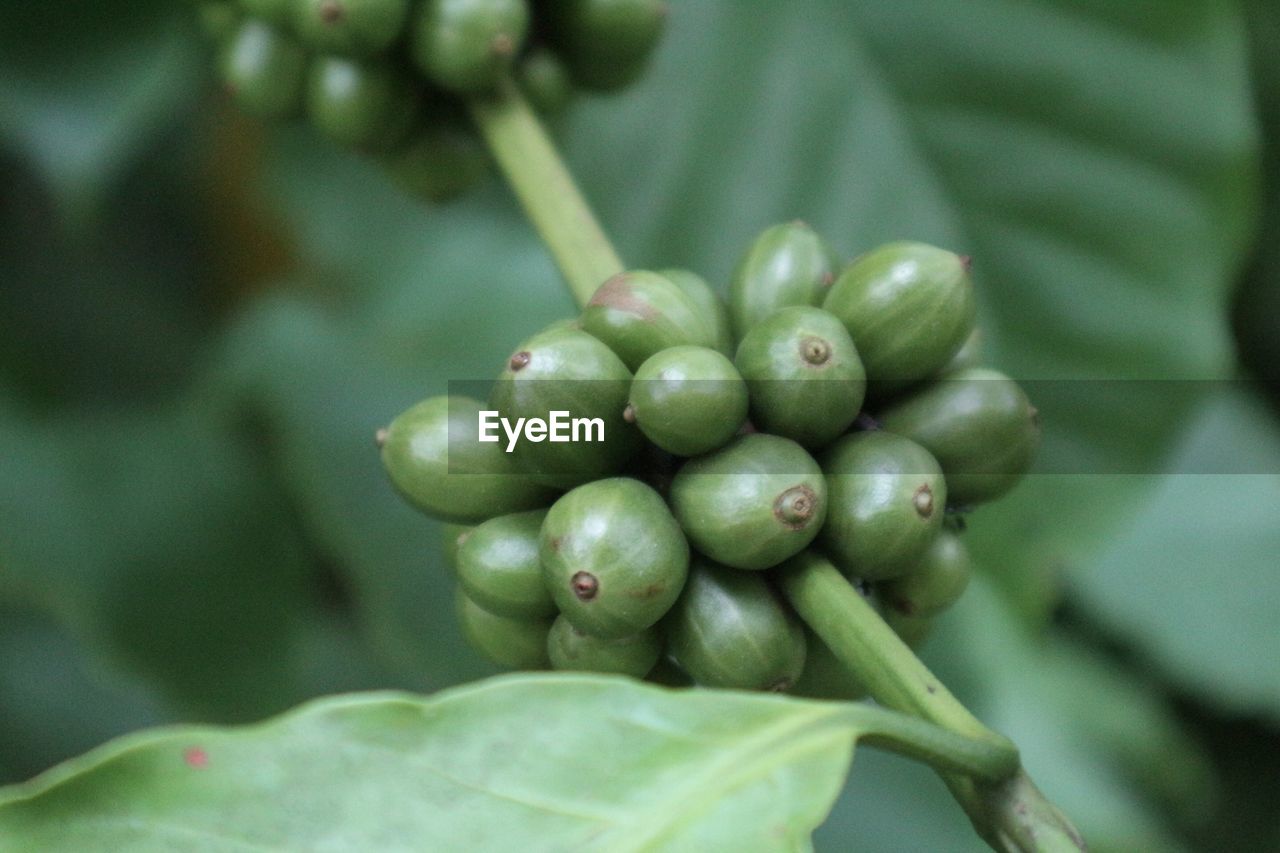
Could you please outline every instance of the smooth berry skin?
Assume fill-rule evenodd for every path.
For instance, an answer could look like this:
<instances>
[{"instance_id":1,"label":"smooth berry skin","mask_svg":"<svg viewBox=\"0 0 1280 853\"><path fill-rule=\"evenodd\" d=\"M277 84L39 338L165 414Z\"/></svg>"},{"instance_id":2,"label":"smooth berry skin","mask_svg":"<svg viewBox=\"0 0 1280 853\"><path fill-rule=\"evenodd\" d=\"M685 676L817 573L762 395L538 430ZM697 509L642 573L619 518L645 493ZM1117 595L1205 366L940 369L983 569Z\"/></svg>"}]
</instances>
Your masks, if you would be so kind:
<instances>
[{"instance_id":1,"label":"smooth berry skin","mask_svg":"<svg viewBox=\"0 0 1280 853\"><path fill-rule=\"evenodd\" d=\"M921 243L896 242L875 249L859 257L842 272L823 302L823 307L841 319L858 346L869 378L889 390L926 379L941 371L958 352L974 329L976 303L967 260L951 252Z\"/></svg>"},{"instance_id":2,"label":"smooth berry skin","mask_svg":"<svg viewBox=\"0 0 1280 853\"><path fill-rule=\"evenodd\" d=\"M735 338L741 341L754 326L781 309L794 306L821 306L837 273L838 263L835 254L823 238L804 222L790 222L771 227L757 237L739 262L730 284L729 311Z\"/></svg>"},{"instance_id":3,"label":"smooth berry skin","mask_svg":"<svg viewBox=\"0 0 1280 853\"><path fill-rule=\"evenodd\" d=\"M496 516L548 506L556 498L556 491L537 484L516 469L514 460L497 444L478 442L478 414L485 406L469 398L440 396L421 402L396 418L381 437L381 458L395 488L412 504L431 517L456 524L475 524Z\"/></svg>"},{"instance_id":4,"label":"smooth berry skin","mask_svg":"<svg viewBox=\"0 0 1280 853\"><path fill-rule=\"evenodd\" d=\"M704 686L731 689L786 691L798 680L805 666L806 646L804 628L761 575L741 572L701 560L695 562L683 593L664 624L670 655L697 683Z\"/></svg>"},{"instance_id":5,"label":"smooth berry skin","mask_svg":"<svg viewBox=\"0 0 1280 853\"><path fill-rule=\"evenodd\" d=\"M949 375L918 389L876 415L883 428L908 436L934 454L946 475L951 502L960 506L971 506L996 500L1012 490L1031 468L1039 443L1041 430L1038 413L1017 382L997 371L972 367Z\"/></svg>"},{"instance_id":6,"label":"smooth berry skin","mask_svg":"<svg viewBox=\"0 0 1280 853\"><path fill-rule=\"evenodd\" d=\"M540 540L540 552L545 581L563 616L582 632L604 639L621 639L649 629L661 619L678 597L686 580L690 556L688 543L660 495L647 485L629 478L612 478L587 484L571 491L553 505L543 525Z\"/></svg>"},{"instance_id":7,"label":"smooth berry skin","mask_svg":"<svg viewBox=\"0 0 1280 853\"><path fill-rule=\"evenodd\" d=\"M551 411L569 412L572 418L599 420L603 425L604 440L563 443L519 441L511 455L517 466L538 481L565 489L622 472L637 454L642 443L639 431L623 417L633 376L624 363L603 342L571 325L559 324L521 343L510 356L490 396L490 407L515 424L519 418L549 419Z\"/></svg>"},{"instance_id":8,"label":"smooth berry skin","mask_svg":"<svg viewBox=\"0 0 1280 853\"><path fill-rule=\"evenodd\" d=\"M565 616L559 616L553 625L548 638L548 655L553 669L560 670L625 675L635 678L644 678L655 668L663 649L663 638L657 630L650 629L628 637L610 640L593 636L580 631Z\"/></svg>"},{"instance_id":9,"label":"smooth berry skin","mask_svg":"<svg viewBox=\"0 0 1280 853\"><path fill-rule=\"evenodd\" d=\"M636 370L649 358L665 349L682 345L712 347L715 343L715 328L695 303L680 287L657 273L642 270L620 273L602 284L585 307L581 317L582 329L608 345L632 371Z\"/></svg>"},{"instance_id":10,"label":"smooth berry skin","mask_svg":"<svg viewBox=\"0 0 1280 853\"><path fill-rule=\"evenodd\" d=\"M309 73L307 98L308 114L316 128L341 145L368 153L377 153L395 148L407 137L416 119L418 101L413 82L385 62L356 60L338 56L323 56L314 60Z\"/></svg>"},{"instance_id":11,"label":"smooth berry skin","mask_svg":"<svg viewBox=\"0 0 1280 853\"><path fill-rule=\"evenodd\" d=\"M233 100L245 112L262 119L281 120L292 118L301 112L307 61L306 53L294 39L271 25L255 18L246 18L224 45L221 61L222 79Z\"/></svg>"},{"instance_id":12,"label":"smooth berry skin","mask_svg":"<svg viewBox=\"0 0 1280 853\"><path fill-rule=\"evenodd\" d=\"M670 493L671 507L694 548L719 563L739 569L759 571L774 567L808 546L817 535L827 515L827 484L816 461L797 443L777 436L756 434L741 436L720 450L688 461L673 480Z\"/></svg>"},{"instance_id":13,"label":"smooth berry skin","mask_svg":"<svg viewBox=\"0 0 1280 853\"><path fill-rule=\"evenodd\" d=\"M913 571L938 535L944 518L948 491L941 467L928 451L908 438L882 431L851 434L832 445L821 457L828 488L828 517L819 537L819 544L834 564L850 577L874 581L898 577Z\"/></svg>"},{"instance_id":14,"label":"smooth berry skin","mask_svg":"<svg viewBox=\"0 0 1280 853\"><path fill-rule=\"evenodd\" d=\"M967 549L958 535L944 529L938 536L915 568L906 576L881 584L880 599L886 608L891 608L905 617L927 618L940 614L958 601L967 587L972 574L971 563Z\"/></svg>"},{"instance_id":15,"label":"smooth berry skin","mask_svg":"<svg viewBox=\"0 0 1280 853\"><path fill-rule=\"evenodd\" d=\"M689 457L709 452L725 445L738 433L746 420L749 402L747 385L731 361L714 350L703 347L681 346L664 350L645 361L636 373L629 396L628 411L646 437L660 448L675 455Z\"/></svg>"},{"instance_id":16,"label":"smooth berry skin","mask_svg":"<svg viewBox=\"0 0 1280 853\"><path fill-rule=\"evenodd\" d=\"M632 84L644 73L665 29L668 8L664 0L547 0L542 6L548 17L548 34L565 56L575 82L584 89L602 92L613 92Z\"/></svg>"},{"instance_id":17,"label":"smooth berry skin","mask_svg":"<svg viewBox=\"0 0 1280 853\"><path fill-rule=\"evenodd\" d=\"M530 25L530 16L526 0L422 0L410 25L410 55L417 66L435 85L460 95L473 95L492 90L513 65L521 50Z\"/></svg>"},{"instance_id":18,"label":"smooth berry skin","mask_svg":"<svg viewBox=\"0 0 1280 853\"><path fill-rule=\"evenodd\" d=\"M755 325L742 340L734 361L750 389L752 422L759 430L793 439L808 448L821 449L846 432L860 412L866 392L866 375L856 347L840 320L820 309L807 306L784 308Z\"/></svg>"},{"instance_id":19,"label":"smooth berry skin","mask_svg":"<svg viewBox=\"0 0 1280 853\"><path fill-rule=\"evenodd\" d=\"M539 537L546 510L537 510L490 519L473 529L458 550L458 575L461 586L469 598L488 611L497 615L520 619L550 618L557 614L555 604L544 582L539 553Z\"/></svg>"},{"instance_id":20,"label":"smooth berry skin","mask_svg":"<svg viewBox=\"0 0 1280 853\"><path fill-rule=\"evenodd\" d=\"M547 653L547 638L553 625L550 619L531 620L510 618L493 614L471 600L460 588L456 600L456 613L464 638L485 658L502 667L520 670L543 670L549 668L550 662Z\"/></svg>"},{"instance_id":21,"label":"smooth berry skin","mask_svg":"<svg viewBox=\"0 0 1280 853\"><path fill-rule=\"evenodd\" d=\"M408 0L293 0L291 15L294 27L300 40L313 51L357 57L369 57L385 53L405 33L411 4Z\"/></svg>"},{"instance_id":22,"label":"smooth berry skin","mask_svg":"<svg viewBox=\"0 0 1280 853\"><path fill-rule=\"evenodd\" d=\"M658 273L680 288L700 310L705 320L714 330L714 349L731 359L734 355L736 348L727 304L704 278L688 270L678 269L666 269Z\"/></svg>"}]
</instances>

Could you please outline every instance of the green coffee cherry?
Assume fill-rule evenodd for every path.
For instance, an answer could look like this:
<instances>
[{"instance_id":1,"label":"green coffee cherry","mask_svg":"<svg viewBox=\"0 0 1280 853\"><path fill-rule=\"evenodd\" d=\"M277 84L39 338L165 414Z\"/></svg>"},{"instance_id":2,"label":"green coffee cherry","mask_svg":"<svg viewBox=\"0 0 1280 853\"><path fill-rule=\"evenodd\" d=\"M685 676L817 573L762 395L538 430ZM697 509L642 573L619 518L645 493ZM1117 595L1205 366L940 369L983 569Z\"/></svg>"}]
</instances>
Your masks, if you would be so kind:
<instances>
[{"instance_id":1,"label":"green coffee cherry","mask_svg":"<svg viewBox=\"0 0 1280 853\"><path fill-rule=\"evenodd\" d=\"M242 20L242 12L233 0L210 0L198 4L198 13L201 28L207 37L218 43L230 38L237 30Z\"/></svg>"},{"instance_id":2,"label":"green coffee cherry","mask_svg":"<svg viewBox=\"0 0 1280 853\"><path fill-rule=\"evenodd\" d=\"M711 347L715 342L715 331L694 302L681 288L658 274L645 271L631 271L614 276L598 289L584 310L581 319L582 330L606 343L622 360L630 370L636 370L646 359L663 350L680 345Z\"/></svg>"},{"instance_id":3,"label":"green coffee cherry","mask_svg":"<svg viewBox=\"0 0 1280 853\"><path fill-rule=\"evenodd\" d=\"M629 85L642 75L663 32L667 11L666 4L660 0L550 0L544 5L550 17L550 35L563 50L576 82L584 88L600 91L613 91Z\"/></svg>"},{"instance_id":4,"label":"green coffee cherry","mask_svg":"<svg viewBox=\"0 0 1280 853\"><path fill-rule=\"evenodd\" d=\"M914 570L937 536L943 522L948 491L939 463L926 450L905 437L878 431L853 434L841 439L824 454L822 461L828 488L829 510L818 541L834 564L850 576L872 581L898 577Z\"/></svg>"},{"instance_id":5,"label":"green coffee cherry","mask_svg":"<svg viewBox=\"0 0 1280 853\"><path fill-rule=\"evenodd\" d=\"M477 401L466 398L435 397L419 403L395 419L388 429L379 434L382 461L395 487L407 500L432 517L449 522L471 524L496 516L548 506L556 494L517 471L512 457L504 452L500 444L478 442L478 414L484 407Z\"/></svg>"},{"instance_id":6,"label":"green coffee cherry","mask_svg":"<svg viewBox=\"0 0 1280 853\"><path fill-rule=\"evenodd\" d=\"M870 380L890 384L907 384L932 376L949 363L974 329L975 301L966 258L922 243L898 242L882 246L856 259L838 278L822 306L840 318L856 342Z\"/></svg>"},{"instance_id":7,"label":"green coffee cherry","mask_svg":"<svg viewBox=\"0 0 1280 853\"><path fill-rule=\"evenodd\" d=\"M677 689L688 688L696 686L694 680L685 672L668 656L664 655L646 677L646 681L658 685Z\"/></svg>"},{"instance_id":8,"label":"green coffee cherry","mask_svg":"<svg viewBox=\"0 0 1280 853\"><path fill-rule=\"evenodd\" d=\"M792 222L771 227L756 238L736 269L730 287L729 310L735 336L740 341L754 325L782 308L794 306L820 306L835 277L837 266L834 254L828 245L813 229L803 222Z\"/></svg>"},{"instance_id":9,"label":"green coffee cherry","mask_svg":"<svg viewBox=\"0 0 1280 853\"><path fill-rule=\"evenodd\" d=\"M662 653L663 642L658 633L652 629L626 638L610 640L603 639L580 632L565 616L560 616L553 624L548 640L548 653L553 669L627 675L636 678L643 678L653 669Z\"/></svg>"},{"instance_id":10,"label":"green coffee cherry","mask_svg":"<svg viewBox=\"0 0 1280 853\"><path fill-rule=\"evenodd\" d=\"M388 151L404 140L412 127L418 104L412 81L394 70L390 62L357 60L334 56L317 58L310 69L307 99L309 118L320 131L339 144L369 152Z\"/></svg>"},{"instance_id":11,"label":"green coffee cherry","mask_svg":"<svg viewBox=\"0 0 1280 853\"><path fill-rule=\"evenodd\" d=\"M458 570L458 551L469 535L475 528L471 526L445 523L441 526L442 550L446 566L452 574L456 577Z\"/></svg>"},{"instance_id":12,"label":"green coffee cherry","mask_svg":"<svg viewBox=\"0 0 1280 853\"><path fill-rule=\"evenodd\" d=\"M784 691L791 687L804 671L806 652L805 633L801 624L760 575L747 574L699 560L693 566L683 593L664 624L668 639L668 649L681 668L703 686L723 688Z\"/></svg>"},{"instance_id":13,"label":"green coffee cherry","mask_svg":"<svg viewBox=\"0 0 1280 853\"><path fill-rule=\"evenodd\" d=\"M239 0L239 4L245 15L278 26L286 27L291 24L292 0Z\"/></svg>"},{"instance_id":14,"label":"green coffee cherry","mask_svg":"<svg viewBox=\"0 0 1280 853\"><path fill-rule=\"evenodd\" d=\"M470 644L487 659L501 666L513 669L547 669L550 664L547 653L547 643L552 624L550 619L534 620L514 619L493 614L469 599L460 589L457 594L457 614L463 635Z\"/></svg>"},{"instance_id":15,"label":"green coffee cherry","mask_svg":"<svg viewBox=\"0 0 1280 853\"><path fill-rule=\"evenodd\" d=\"M409 0L293 0L292 19L300 40L314 51L361 57L371 56L386 51L399 37L406 27L410 4Z\"/></svg>"},{"instance_id":16,"label":"green coffee cherry","mask_svg":"<svg viewBox=\"0 0 1280 853\"><path fill-rule=\"evenodd\" d=\"M434 118L411 133L410 141L388 159L385 166L392 180L409 194L430 202L443 202L456 198L482 181L489 171L489 156L482 142L460 123L447 119Z\"/></svg>"},{"instance_id":17,"label":"green coffee cherry","mask_svg":"<svg viewBox=\"0 0 1280 853\"><path fill-rule=\"evenodd\" d=\"M853 341L839 320L822 309L803 306L782 309L754 325L742 340L734 361L749 386L752 422L762 431L790 438L810 448L824 447L846 431L859 414L866 391L866 375Z\"/></svg>"},{"instance_id":18,"label":"green coffee cherry","mask_svg":"<svg viewBox=\"0 0 1280 853\"><path fill-rule=\"evenodd\" d=\"M517 70L517 82L528 100L539 113L549 116L559 115L568 107L574 96L572 81L567 68L559 56L546 48L538 47L530 51L519 63Z\"/></svg>"},{"instance_id":19,"label":"green coffee cherry","mask_svg":"<svg viewBox=\"0 0 1280 853\"><path fill-rule=\"evenodd\" d=\"M907 436L927 448L937 459L946 475L951 502L963 507L995 500L1013 488L1031 467L1040 437L1039 415L1017 383L998 371L976 368L956 372L911 394L881 414L879 420L885 429Z\"/></svg>"},{"instance_id":20,"label":"green coffee cherry","mask_svg":"<svg viewBox=\"0 0 1280 853\"><path fill-rule=\"evenodd\" d=\"M958 535L944 529L935 540L918 565L909 575L880 585L881 599L885 606L909 617L926 618L937 615L958 601L968 584L971 576L969 553Z\"/></svg>"},{"instance_id":21,"label":"green coffee cherry","mask_svg":"<svg viewBox=\"0 0 1280 853\"><path fill-rule=\"evenodd\" d=\"M984 337L981 329L975 328L960 349L940 372L943 376L963 370L982 366L984 347Z\"/></svg>"},{"instance_id":22,"label":"green coffee cherry","mask_svg":"<svg viewBox=\"0 0 1280 853\"><path fill-rule=\"evenodd\" d=\"M577 442L564 443L519 441L512 454L518 466L539 481L566 488L621 472L632 459L641 444L638 430L623 419L633 375L607 346L587 333L557 324L557 328L536 335L518 347L492 390L491 405L513 424L522 418L550 420L552 412L568 412L571 419L598 422L603 425L603 440L583 441L600 437L600 431L590 424L584 424Z\"/></svg>"},{"instance_id":23,"label":"green coffee cherry","mask_svg":"<svg viewBox=\"0 0 1280 853\"><path fill-rule=\"evenodd\" d=\"M689 560L689 546L659 493L637 480L617 478L597 481L575 489L557 501L548 514L541 533L541 557L545 579L561 612L578 630L605 639L623 639L650 628L670 609L685 584Z\"/></svg>"},{"instance_id":24,"label":"green coffee cherry","mask_svg":"<svg viewBox=\"0 0 1280 853\"><path fill-rule=\"evenodd\" d=\"M917 650L923 646L932 632L934 621L934 617L919 617L907 616L891 608L887 608L881 613L886 622L906 645L913 650Z\"/></svg>"},{"instance_id":25,"label":"green coffee cherry","mask_svg":"<svg viewBox=\"0 0 1280 853\"><path fill-rule=\"evenodd\" d=\"M842 701L855 701L865 698L868 692L865 686L816 634L806 630L806 658L803 672L790 690L795 695L809 698Z\"/></svg>"},{"instance_id":26,"label":"green coffee cherry","mask_svg":"<svg viewBox=\"0 0 1280 853\"><path fill-rule=\"evenodd\" d=\"M748 408L748 392L746 384L731 361L714 350L702 347L680 346L664 350L645 361L640 367L632 384L626 415L634 421L647 438L663 450L678 456L693 456L708 452L726 444L735 436L746 420Z\"/></svg>"},{"instance_id":27,"label":"green coffee cherry","mask_svg":"<svg viewBox=\"0 0 1280 853\"><path fill-rule=\"evenodd\" d=\"M423 0L412 23L411 55L418 66L436 85L459 94L473 94L491 89L512 65L522 46L529 26L529 12L526 0Z\"/></svg>"},{"instance_id":28,"label":"green coffee cherry","mask_svg":"<svg viewBox=\"0 0 1280 853\"><path fill-rule=\"evenodd\" d=\"M294 117L301 109L307 58L304 51L293 39L257 18L247 18L225 45L221 63L222 79L237 105L246 112L264 119L284 119Z\"/></svg>"},{"instance_id":29,"label":"green coffee cherry","mask_svg":"<svg viewBox=\"0 0 1280 853\"><path fill-rule=\"evenodd\" d=\"M719 562L738 569L761 570L772 568L808 546L817 535L827 516L827 487L819 466L801 446L788 439L761 433L739 437L719 451L687 462L673 481L670 497L673 510L694 548Z\"/></svg>"},{"instance_id":30,"label":"green coffee cherry","mask_svg":"<svg viewBox=\"0 0 1280 853\"><path fill-rule=\"evenodd\" d=\"M713 348L730 358L734 357L735 347L733 332L727 306L724 301L702 277L688 270L673 269L659 271L660 275L675 284L694 302L714 331L715 344Z\"/></svg>"},{"instance_id":31,"label":"green coffee cherry","mask_svg":"<svg viewBox=\"0 0 1280 853\"><path fill-rule=\"evenodd\" d=\"M471 600L495 615L521 619L549 618L556 614L556 607L544 581L539 553L539 537L546 510L537 510L494 518L478 526L468 536L458 551L458 575L463 590Z\"/></svg>"}]
</instances>

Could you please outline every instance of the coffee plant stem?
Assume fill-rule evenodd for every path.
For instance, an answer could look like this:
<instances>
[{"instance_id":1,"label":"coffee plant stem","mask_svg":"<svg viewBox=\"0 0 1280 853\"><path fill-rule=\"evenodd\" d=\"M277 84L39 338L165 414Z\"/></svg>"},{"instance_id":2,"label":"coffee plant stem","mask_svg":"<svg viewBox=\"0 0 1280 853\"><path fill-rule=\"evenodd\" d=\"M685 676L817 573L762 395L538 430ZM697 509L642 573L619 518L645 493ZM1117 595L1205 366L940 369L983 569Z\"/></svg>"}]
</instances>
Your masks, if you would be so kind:
<instances>
[{"instance_id":1,"label":"coffee plant stem","mask_svg":"<svg viewBox=\"0 0 1280 853\"><path fill-rule=\"evenodd\" d=\"M869 720L865 741L926 761L940 773L982 837L996 850L1053 852L1084 850L1083 841L1065 816L1039 792L1022 769L1016 745L983 725L943 686L831 563L819 557L806 557L782 575L783 590L797 612L883 706L924 720L926 728L909 725L912 721ZM506 80L494 97L473 102L470 109L479 129L521 203L553 255L578 303L585 306L601 283L625 268L536 115L512 83ZM849 714L864 713L853 706Z\"/></svg>"},{"instance_id":2,"label":"coffee plant stem","mask_svg":"<svg viewBox=\"0 0 1280 853\"><path fill-rule=\"evenodd\" d=\"M513 83L508 80L494 97L472 102L471 112L492 153L532 222L555 259L579 305L584 305L604 281L623 270L623 265L536 115Z\"/></svg>"},{"instance_id":3,"label":"coffee plant stem","mask_svg":"<svg viewBox=\"0 0 1280 853\"><path fill-rule=\"evenodd\" d=\"M811 554L795 562L781 577L782 590L798 614L882 705L918 717L979 742L999 755L1003 778L994 781L975 778L972 773L958 774L932 761L979 833L996 851L1078 851L1085 845L1068 819L1042 795L1022 769L1015 744L984 726L950 693L874 610L868 602L827 559Z\"/></svg>"},{"instance_id":4,"label":"coffee plant stem","mask_svg":"<svg viewBox=\"0 0 1280 853\"><path fill-rule=\"evenodd\" d=\"M957 733L986 741L1010 754L1009 775L1018 767L1017 746L981 723L949 692L876 612L872 606L827 559L807 554L794 564L781 578L783 590L797 612L845 665L851 669L877 701L888 707L920 717Z\"/></svg>"},{"instance_id":5,"label":"coffee plant stem","mask_svg":"<svg viewBox=\"0 0 1280 853\"><path fill-rule=\"evenodd\" d=\"M928 764L941 772L953 772L969 778L996 783L1008 778L1017 768L1017 755L985 741L957 734L936 725L905 714L861 703L848 703L842 711L852 724L864 733L859 739L860 743L878 747Z\"/></svg>"}]
</instances>

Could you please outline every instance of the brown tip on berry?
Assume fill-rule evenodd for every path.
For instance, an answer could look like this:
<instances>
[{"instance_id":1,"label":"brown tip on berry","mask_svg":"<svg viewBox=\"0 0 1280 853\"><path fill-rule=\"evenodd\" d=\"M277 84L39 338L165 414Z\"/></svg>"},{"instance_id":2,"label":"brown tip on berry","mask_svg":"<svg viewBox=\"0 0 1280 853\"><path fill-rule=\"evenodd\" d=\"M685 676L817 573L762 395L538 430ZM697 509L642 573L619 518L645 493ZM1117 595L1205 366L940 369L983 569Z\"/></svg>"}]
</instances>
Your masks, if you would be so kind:
<instances>
[{"instance_id":1,"label":"brown tip on berry","mask_svg":"<svg viewBox=\"0 0 1280 853\"><path fill-rule=\"evenodd\" d=\"M813 489L807 485L802 484L791 488L780 494L774 503L773 513L776 518L789 528L795 530L803 529L815 515L817 508L817 496Z\"/></svg>"},{"instance_id":2,"label":"brown tip on berry","mask_svg":"<svg viewBox=\"0 0 1280 853\"><path fill-rule=\"evenodd\" d=\"M329 25L340 23L345 16L345 10L342 4L339 0L326 0L319 6L319 16L322 22Z\"/></svg>"},{"instance_id":3,"label":"brown tip on berry","mask_svg":"<svg viewBox=\"0 0 1280 853\"><path fill-rule=\"evenodd\" d=\"M765 692L770 692L783 693L790 689L794 686L793 679L784 676L773 682L765 687Z\"/></svg>"},{"instance_id":4,"label":"brown tip on berry","mask_svg":"<svg viewBox=\"0 0 1280 853\"><path fill-rule=\"evenodd\" d=\"M389 438L389 430L385 428L376 430L375 435L375 445L380 450L384 448Z\"/></svg>"},{"instance_id":5,"label":"brown tip on berry","mask_svg":"<svg viewBox=\"0 0 1280 853\"><path fill-rule=\"evenodd\" d=\"M531 353L527 351L523 351L517 353L512 356L509 362L509 367L512 372L519 372L530 364L532 359Z\"/></svg>"},{"instance_id":6,"label":"brown tip on berry","mask_svg":"<svg viewBox=\"0 0 1280 853\"><path fill-rule=\"evenodd\" d=\"M1037 407L1033 406L1029 408L1029 419L1032 425L1036 428L1040 428L1041 422L1040 412Z\"/></svg>"},{"instance_id":7,"label":"brown tip on berry","mask_svg":"<svg viewBox=\"0 0 1280 853\"><path fill-rule=\"evenodd\" d=\"M836 280L835 272L829 271L824 273L821 279L821 285L824 287L830 287Z\"/></svg>"},{"instance_id":8,"label":"brown tip on berry","mask_svg":"<svg viewBox=\"0 0 1280 853\"><path fill-rule=\"evenodd\" d=\"M598 579L591 573L583 571L577 573L571 578L570 585L575 596L581 601L591 601L597 596L599 589Z\"/></svg>"},{"instance_id":9,"label":"brown tip on berry","mask_svg":"<svg viewBox=\"0 0 1280 853\"><path fill-rule=\"evenodd\" d=\"M972 257L968 255L960 255L959 260L966 275L972 271L973 263Z\"/></svg>"},{"instance_id":10,"label":"brown tip on berry","mask_svg":"<svg viewBox=\"0 0 1280 853\"><path fill-rule=\"evenodd\" d=\"M815 337L808 337L801 341L800 349L802 357L807 364L814 366L821 366L827 363L831 357L831 345L823 339Z\"/></svg>"},{"instance_id":11,"label":"brown tip on berry","mask_svg":"<svg viewBox=\"0 0 1280 853\"><path fill-rule=\"evenodd\" d=\"M922 518L927 519L932 517L934 510L934 498L932 490L928 484L923 484L915 493L913 499L913 503L917 512Z\"/></svg>"},{"instance_id":12,"label":"brown tip on berry","mask_svg":"<svg viewBox=\"0 0 1280 853\"><path fill-rule=\"evenodd\" d=\"M625 408L623 414L623 420L629 424L634 424L636 421L636 414L633 405L629 403Z\"/></svg>"}]
</instances>

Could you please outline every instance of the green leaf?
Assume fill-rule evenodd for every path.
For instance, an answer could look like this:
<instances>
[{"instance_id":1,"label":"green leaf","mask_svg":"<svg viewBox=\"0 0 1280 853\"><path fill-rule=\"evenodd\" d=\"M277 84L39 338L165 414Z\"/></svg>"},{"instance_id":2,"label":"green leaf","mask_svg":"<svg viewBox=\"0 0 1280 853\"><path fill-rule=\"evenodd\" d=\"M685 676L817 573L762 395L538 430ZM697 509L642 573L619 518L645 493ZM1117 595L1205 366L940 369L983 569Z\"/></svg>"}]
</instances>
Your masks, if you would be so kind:
<instances>
[{"instance_id":1,"label":"green leaf","mask_svg":"<svg viewBox=\"0 0 1280 853\"><path fill-rule=\"evenodd\" d=\"M446 692L431 698L381 694L323 700L269 722L242 730L194 727L145 733L114 742L20 787L0 791L0 834L38 850L149 850L332 849L551 850L580 849L801 850L829 810L851 761L855 739L865 733L839 704L804 702L762 695L671 691L621 679L578 676L514 676Z\"/></svg>"},{"instance_id":2,"label":"green leaf","mask_svg":"<svg viewBox=\"0 0 1280 853\"><path fill-rule=\"evenodd\" d=\"M1114 540L1099 560L1077 576L1071 588L1115 635L1129 642L1167 674L1221 707L1240 713L1260 713L1280 722L1280 655L1276 654L1275 602L1280 601L1280 573L1275 571L1280 539L1280 427L1264 404L1240 385L1223 386L1214 401L1187 426L1187 433L1175 455L1175 464L1183 471L1253 471L1247 474L1188 474L1163 478L1132 527Z\"/></svg>"},{"instance_id":3,"label":"green leaf","mask_svg":"<svg viewBox=\"0 0 1280 853\"><path fill-rule=\"evenodd\" d=\"M105 664L154 680L157 691L185 713L217 719L252 719L290 706L311 693L296 672L317 606L308 582L309 554L269 469L241 432L245 425L214 401L190 399L124 411L74 410L62 417L34 416L0 400L0 442L5 448L5 475L0 478L0 596L51 615Z\"/></svg>"},{"instance_id":4,"label":"green leaf","mask_svg":"<svg viewBox=\"0 0 1280 853\"><path fill-rule=\"evenodd\" d=\"M60 5L57 16L49 16L42 7L11 3L0 6L0 145L11 147L38 165L66 210L79 214L103 202L103 191L140 152L191 100L189 95L198 85L203 52L192 38L191 5L151 0L71 0Z\"/></svg>"}]
</instances>

